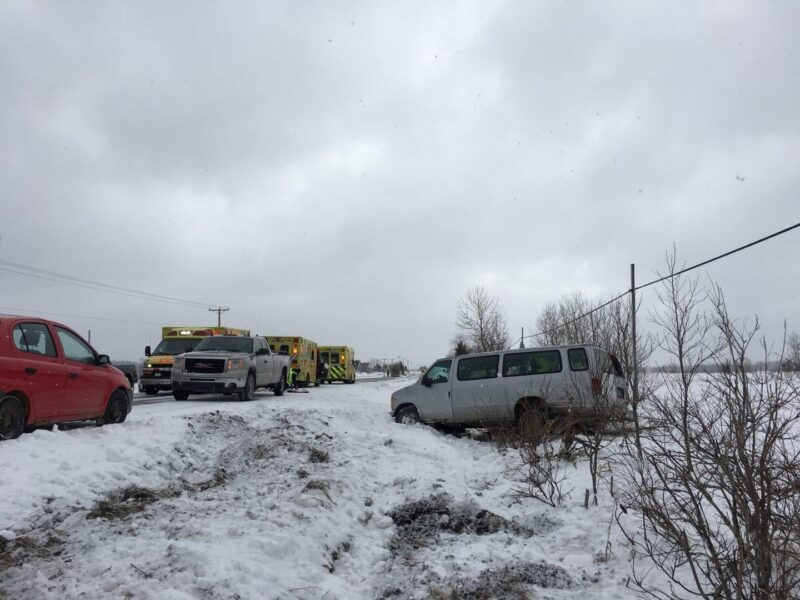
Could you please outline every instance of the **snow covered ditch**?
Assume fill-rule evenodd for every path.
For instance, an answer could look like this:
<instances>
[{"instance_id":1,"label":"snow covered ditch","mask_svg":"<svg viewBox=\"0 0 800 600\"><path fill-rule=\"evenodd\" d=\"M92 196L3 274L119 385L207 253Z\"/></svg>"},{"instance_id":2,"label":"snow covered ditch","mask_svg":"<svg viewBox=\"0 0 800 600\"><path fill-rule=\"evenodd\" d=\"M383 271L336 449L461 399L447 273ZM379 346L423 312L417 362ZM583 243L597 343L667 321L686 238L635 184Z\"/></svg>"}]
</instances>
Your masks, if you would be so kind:
<instances>
[{"instance_id":1,"label":"snow covered ditch","mask_svg":"<svg viewBox=\"0 0 800 600\"><path fill-rule=\"evenodd\" d=\"M609 525L614 505L607 488L601 491L598 506L583 509L583 490L590 486L588 468L580 461L568 469L573 495L566 507L555 509L527 500L513 500L518 455L470 438L447 435L425 426L401 426L392 422L388 413L390 393L408 381L388 380L345 386L327 386L278 398L262 391L251 404L213 398L186 402L138 403L124 425L37 432L0 445L0 598L448 598L636 598L626 586L629 561L619 533ZM610 543L610 560L597 560Z\"/></svg>"}]
</instances>

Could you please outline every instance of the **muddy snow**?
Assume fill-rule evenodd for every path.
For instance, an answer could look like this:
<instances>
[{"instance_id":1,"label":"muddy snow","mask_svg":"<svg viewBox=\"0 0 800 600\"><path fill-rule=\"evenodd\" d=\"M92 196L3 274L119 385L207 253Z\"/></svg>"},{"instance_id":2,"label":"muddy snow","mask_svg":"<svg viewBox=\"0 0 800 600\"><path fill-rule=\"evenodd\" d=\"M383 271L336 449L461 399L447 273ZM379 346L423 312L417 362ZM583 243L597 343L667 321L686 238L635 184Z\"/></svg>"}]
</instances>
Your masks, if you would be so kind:
<instances>
[{"instance_id":1,"label":"muddy snow","mask_svg":"<svg viewBox=\"0 0 800 600\"><path fill-rule=\"evenodd\" d=\"M583 490L589 486L588 466L580 459L569 468L570 486L576 490L565 507L554 509L530 500L514 501L517 454L499 451L487 441L445 434L425 426L404 426L393 423L388 413L390 392L409 381L390 380L345 386L328 386L279 398L261 391L250 404L214 397L177 403L166 395L153 402L139 397L127 422L119 426L83 427L37 432L0 444L0 598L140 598L144 599L323 598L636 598L626 586L629 557L610 521L614 505L605 482L597 506L583 507Z\"/></svg>"}]
</instances>

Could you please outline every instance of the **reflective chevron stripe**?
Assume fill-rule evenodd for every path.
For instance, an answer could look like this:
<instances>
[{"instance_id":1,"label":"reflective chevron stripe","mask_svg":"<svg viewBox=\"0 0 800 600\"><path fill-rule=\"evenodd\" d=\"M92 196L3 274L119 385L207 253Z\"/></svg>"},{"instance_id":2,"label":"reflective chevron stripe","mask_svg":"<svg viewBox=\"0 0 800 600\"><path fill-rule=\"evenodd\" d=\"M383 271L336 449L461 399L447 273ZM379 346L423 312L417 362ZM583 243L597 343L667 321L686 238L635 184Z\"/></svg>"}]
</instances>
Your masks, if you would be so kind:
<instances>
[{"instance_id":1,"label":"reflective chevron stripe","mask_svg":"<svg viewBox=\"0 0 800 600\"><path fill-rule=\"evenodd\" d=\"M330 365L329 368L329 379L344 379L346 371L345 367L338 365Z\"/></svg>"}]
</instances>

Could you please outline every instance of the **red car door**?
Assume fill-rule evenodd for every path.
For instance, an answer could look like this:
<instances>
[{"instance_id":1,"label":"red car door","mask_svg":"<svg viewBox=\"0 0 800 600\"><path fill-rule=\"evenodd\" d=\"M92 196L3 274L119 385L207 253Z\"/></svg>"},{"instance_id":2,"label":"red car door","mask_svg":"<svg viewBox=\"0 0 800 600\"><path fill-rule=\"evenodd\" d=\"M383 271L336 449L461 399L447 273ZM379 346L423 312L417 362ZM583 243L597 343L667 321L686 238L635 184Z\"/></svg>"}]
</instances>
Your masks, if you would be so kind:
<instances>
[{"instance_id":1,"label":"red car door","mask_svg":"<svg viewBox=\"0 0 800 600\"><path fill-rule=\"evenodd\" d=\"M20 321L12 329L12 339L18 371L18 379L30 402L31 413L32 417L28 423L46 422L58 420L65 415L64 401L66 386L66 369L62 358L58 353L51 332L45 323Z\"/></svg>"},{"instance_id":2,"label":"red car door","mask_svg":"<svg viewBox=\"0 0 800 600\"><path fill-rule=\"evenodd\" d=\"M70 411L70 416L75 419L86 419L93 418L102 415L111 390L109 367L97 365L97 356L93 349L77 334L60 326L55 326L55 330L65 358L66 374L66 390L64 406Z\"/></svg>"}]
</instances>

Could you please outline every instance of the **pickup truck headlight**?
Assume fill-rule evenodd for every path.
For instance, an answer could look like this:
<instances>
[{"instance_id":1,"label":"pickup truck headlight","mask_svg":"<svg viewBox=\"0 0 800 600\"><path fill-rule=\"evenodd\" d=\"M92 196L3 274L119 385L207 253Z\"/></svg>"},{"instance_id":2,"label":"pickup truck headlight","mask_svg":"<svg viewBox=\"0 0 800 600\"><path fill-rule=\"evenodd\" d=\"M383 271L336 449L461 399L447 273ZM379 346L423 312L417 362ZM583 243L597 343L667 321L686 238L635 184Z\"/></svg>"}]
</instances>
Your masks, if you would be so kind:
<instances>
[{"instance_id":1,"label":"pickup truck headlight","mask_svg":"<svg viewBox=\"0 0 800 600\"><path fill-rule=\"evenodd\" d=\"M244 359L228 359L227 364L227 371L236 370L241 370L245 368L245 363Z\"/></svg>"},{"instance_id":2,"label":"pickup truck headlight","mask_svg":"<svg viewBox=\"0 0 800 600\"><path fill-rule=\"evenodd\" d=\"M172 369L175 370L183 370L184 366L184 358L176 358L175 357L174 362Z\"/></svg>"}]
</instances>

